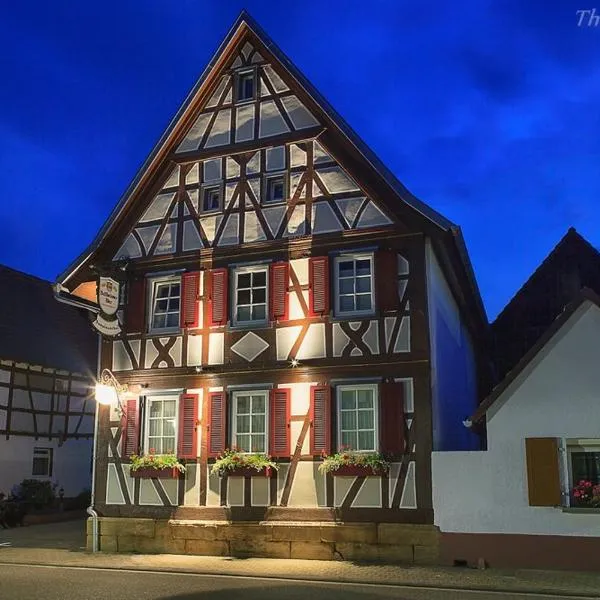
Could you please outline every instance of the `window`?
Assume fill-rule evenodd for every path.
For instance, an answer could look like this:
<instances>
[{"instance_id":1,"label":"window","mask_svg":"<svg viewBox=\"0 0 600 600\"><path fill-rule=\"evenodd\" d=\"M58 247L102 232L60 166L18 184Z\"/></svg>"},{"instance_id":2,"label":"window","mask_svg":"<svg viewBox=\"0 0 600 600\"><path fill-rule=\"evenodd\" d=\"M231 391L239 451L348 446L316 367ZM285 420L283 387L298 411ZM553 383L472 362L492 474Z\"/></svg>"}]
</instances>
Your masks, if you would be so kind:
<instances>
[{"instance_id":1,"label":"window","mask_svg":"<svg viewBox=\"0 0 600 600\"><path fill-rule=\"evenodd\" d=\"M237 78L237 89L236 87L237 94L236 98L237 102L253 100L255 96L255 75L253 70L238 73Z\"/></svg>"},{"instance_id":2,"label":"window","mask_svg":"<svg viewBox=\"0 0 600 600\"><path fill-rule=\"evenodd\" d=\"M263 201L265 203L275 203L284 202L286 198L286 179L284 174L266 177L265 182L265 191Z\"/></svg>"},{"instance_id":3,"label":"window","mask_svg":"<svg viewBox=\"0 0 600 600\"><path fill-rule=\"evenodd\" d=\"M47 477L52 477L53 457L53 449L47 448L34 447L32 469L32 476Z\"/></svg>"},{"instance_id":4,"label":"window","mask_svg":"<svg viewBox=\"0 0 600 600\"><path fill-rule=\"evenodd\" d=\"M336 316L350 315L371 314L374 310L373 275L373 253L366 254L345 255L335 258L335 269L336 301L335 312Z\"/></svg>"},{"instance_id":5,"label":"window","mask_svg":"<svg viewBox=\"0 0 600 600\"><path fill-rule=\"evenodd\" d=\"M233 407L232 444L244 452L267 452L267 429L268 391L240 391L233 393Z\"/></svg>"},{"instance_id":6,"label":"window","mask_svg":"<svg viewBox=\"0 0 600 600\"><path fill-rule=\"evenodd\" d=\"M337 386L338 424L338 443L340 447L347 447L352 450L359 451L378 451L378 412L377 407L378 401L377 384L366 384L364 385L343 385Z\"/></svg>"},{"instance_id":7,"label":"window","mask_svg":"<svg viewBox=\"0 0 600 600\"><path fill-rule=\"evenodd\" d=\"M166 278L151 280L151 305L150 331L160 331L171 330L179 328L180 319L181 284L179 276L176 278Z\"/></svg>"},{"instance_id":8,"label":"window","mask_svg":"<svg viewBox=\"0 0 600 600\"><path fill-rule=\"evenodd\" d=\"M582 481L590 482L594 486L600 484L600 440L567 440L569 471L569 486L571 491ZM577 498L571 497L571 503L575 505L579 505Z\"/></svg>"},{"instance_id":9,"label":"window","mask_svg":"<svg viewBox=\"0 0 600 600\"><path fill-rule=\"evenodd\" d=\"M177 448L176 441L176 431L178 396L156 396L146 398L146 413L144 453L166 454L175 453Z\"/></svg>"},{"instance_id":10,"label":"window","mask_svg":"<svg viewBox=\"0 0 600 600\"><path fill-rule=\"evenodd\" d=\"M202 213L203 212L217 211L221 209L221 186L211 186L209 187L203 187Z\"/></svg>"},{"instance_id":11,"label":"window","mask_svg":"<svg viewBox=\"0 0 600 600\"><path fill-rule=\"evenodd\" d=\"M265 323L267 320L267 300L268 266L256 266L254 267L239 267L234 270L234 298L233 325L246 324Z\"/></svg>"}]
</instances>

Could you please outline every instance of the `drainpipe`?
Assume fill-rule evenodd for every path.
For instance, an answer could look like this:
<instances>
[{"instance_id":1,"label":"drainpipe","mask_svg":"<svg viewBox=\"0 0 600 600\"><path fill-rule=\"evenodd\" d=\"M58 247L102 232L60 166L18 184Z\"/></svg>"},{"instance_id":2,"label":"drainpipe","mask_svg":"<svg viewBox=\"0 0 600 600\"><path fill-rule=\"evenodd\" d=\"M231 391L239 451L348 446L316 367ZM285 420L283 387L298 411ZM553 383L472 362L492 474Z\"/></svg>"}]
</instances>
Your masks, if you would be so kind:
<instances>
[{"instance_id":1,"label":"drainpipe","mask_svg":"<svg viewBox=\"0 0 600 600\"><path fill-rule=\"evenodd\" d=\"M97 449L97 445L99 422L99 406L96 402L92 456L92 480L90 505L86 510L87 514L92 518L92 552L99 552L98 514L94 508L95 500L96 467ZM97 312L94 308L84 303L78 302L72 298L65 298L60 294L65 288L58 283L52 285L55 299L59 302L87 310L90 312ZM97 380L100 376L101 370L101 360L102 338L98 333Z\"/></svg>"}]
</instances>

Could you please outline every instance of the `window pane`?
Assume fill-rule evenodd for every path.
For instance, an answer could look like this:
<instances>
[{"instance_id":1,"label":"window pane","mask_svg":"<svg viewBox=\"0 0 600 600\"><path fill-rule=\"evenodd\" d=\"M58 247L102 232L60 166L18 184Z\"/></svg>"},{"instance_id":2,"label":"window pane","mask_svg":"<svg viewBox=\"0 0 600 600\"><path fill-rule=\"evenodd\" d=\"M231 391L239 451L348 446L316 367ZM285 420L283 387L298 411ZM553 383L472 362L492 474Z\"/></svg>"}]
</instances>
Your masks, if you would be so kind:
<instances>
[{"instance_id":1,"label":"window pane","mask_svg":"<svg viewBox=\"0 0 600 600\"><path fill-rule=\"evenodd\" d=\"M168 305L168 309L170 312L174 311L178 311L180 307L180 301L178 297L177 298L173 298L169 300Z\"/></svg>"},{"instance_id":2,"label":"window pane","mask_svg":"<svg viewBox=\"0 0 600 600\"><path fill-rule=\"evenodd\" d=\"M261 434L262 435L252 435L252 452L265 452L265 436Z\"/></svg>"},{"instance_id":3,"label":"window pane","mask_svg":"<svg viewBox=\"0 0 600 600\"><path fill-rule=\"evenodd\" d=\"M251 274L249 273L242 273L238 275L238 288L249 288L251 285Z\"/></svg>"},{"instance_id":4,"label":"window pane","mask_svg":"<svg viewBox=\"0 0 600 600\"><path fill-rule=\"evenodd\" d=\"M341 436L341 445L348 447L351 449L357 449L357 436L356 432L346 432L342 431Z\"/></svg>"},{"instance_id":5,"label":"window pane","mask_svg":"<svg viewBox=\"0 0 600 600\"><path fill-rule=\"evenodd\" d=\"M262 395L258 396L252 396L252 413L265 413L265 396Z\"/></svg>"},{"instance_id":6,"label":"window pane","mask_svg":"<svg viewBox=\"0 0 600 600\"><path fill-rule=\"evenodd\" d=\"M361 277L356 279L356 291L359 292L364 292L362 293L369 292L370 294L371 288L371 278L369 277Z\"/></svg>"},{"instance_id":7,"label":"window pane","mask_svg":"<svg viewBox=\"0 0 600 600\"><path fill-rule=\"evenodd\" d=\"M341 261L338 263L339 273L340 277L354 277L354 261L350 260L351 261Z\"/></svg>"},{"instance_id":8,"label":"window pane","mask_svg":"<svg viewBox=\"0 0 600 600\"><path fill-rule=\"evenodd\" d=\"M238 293L238 304L246 305L250 304L251 295L251 291L249 290L239 290Z\"/></svg>"},{"instance_id":9,"label":"window pane","mask_svg":"<svg viewBox=\"0 0 600 600\"><path fill-rule=\"evenodd\" d=\"M341 409L349 409L356 408L356 393L352 390L341 390Z\"/></svg>"},{"instance_id":10,"label":"window pane","mask_svg":"<svg viewBox=\"0 0 600 600\"><path fill-rule=\"evenodd\" d=\"M169 296L169 286L165 284L160 284L158 285L157 286L157 298L165 298Z\"/></svg>"},{"instance_id":11,"label":"window pane","mask_svg":"<svg viewBox=\"0 0 600 600\"><path fill-rule=\"evenodd\" d=\"M361 275L370 275L370 260L366 259L356 260L356 275L360 276Z\"/></svg>"},{"instance_id":12,"label":"window pane","mask_svg":"<svg viewBox=\"0 0 600 600\"><path fill-rule=\"evenodd\" d=\"M263 305L261 306L257 306L253 308L252 313L252 320L264 320L266 317L266 307L267 306Z\"/></svg>"},{"instance_id":13,"label":"window pane","mask_svg":"<svg viewBox=\"0 0 600 600\"><path fill-rule=\"evenodd\" d=\"M170 419L165 419L163 422L163 436L165 436L174 437L175 433L175 419L173 418L168 418Z\"/></svg>"},{"instance_id":14,"label":"window pane","mask_svg":"<svg viewBox=\"0 0 600 600\"><path fill-rule=\"evenodd\" d=\"M358 408L373 408L373 391L369 389L357 389L358 401Z\"/></svg>"},{"instance_id":15,"label":"window pane","mask_svg":"<svg viewBox=\"0 0 600 600\"><path fill-rule=\"evenodd\" d=\"M257 289L253 290L252 295L252 299L253 303L265 303L266 301L266 292L265 288L260 288L262 289Z\"/></svg>"},{"instance_id":16,"label":"window pane","mask_svg":"<svg viewBox=\"0 0 600 600\"><path fill-rule=\"evenodd\" d=\"M357 299L357 310L370 310L371 308L371 298L370 294L368 295L358 295L356 299Z\"/></svg>"},{"instance_id":17,"label":"window pane","mask_svg":"<svg viewBox=\"0 0 600 600\"><path fill-rule=\"evenodd\" d=\"M252 415L252 433L265 433L265 415Z\"/></svg>"},{"instance_id":18,"label":"window pane","mask_svg":"<svg viewBox=\"0 0 600 600\"><path fill-rule=\"evenodd\" d=\"M374 432L368 431L370 432L360 431L358 434L358 445L357 450L374 450Z\"/></svg>"},{"instance_id":19,"label":"window pane","mask_svg":"<svg viewBox=\"0 0 600 600\"><path fill-rule=\"evenodd\" d=\"M354 309L354 300L353 296L341 296L340 299L340 310L345 312L346 311L353 311Z\"/></svg>"},{"instance_id":20,"label":"window pane","mask_svg":"<svg viewBox=\"0 0 600 600\"><path fill-rule=\"evenodd\" d=\"M247 307L238 307L237 314L237 321L241 322L246 321L250 321L251 319L251 310L250 306L245 306Z\"/></svg>"},{"instance_id":21,"label":"window pane","mask_svg":"<svg viewBox=\"0 0 600 600\"><path fill-rule=\"evenodd\" d=\"M356 411L341 411L341 430L355 430L357 427Z\"/></svg>"},{"instance_id":22,"label":"window pane","mask_svg":"<svg viewBox=\"0 0 600 600\"><path fill-rule=\"evenodd\" d=\"M238 416L236 420L237 429L237 433L250 433L250 416Z\"/></svg>"},{"instance_id":23,"label":"window pane","mask_svg":"<svg viewBox=\"0 0 600 600\"><path fill-rule=\"evenodd\" d=\"M237 396L237 411L238 415L241 414L250 414L250 396Z\"/></svg>"},{"instance_id":24,"label":"window pane","mask_svg":"<svg viewBox=\"0 0 600 600\"><path fill-rule=\"evenodd\" d=\"M178 312L176 313L171 313L166 316L166 327L177 327L179 324L179 314Z\"/></svg>"},{"instance_id":25,"label":"window pane","mask_svg":"<svg viewBox=\"0 0 600 600\"><path fill-rule=\"evenodd\" d=\"M167 438L163 438L163 453L170 454L175 452L175 438L176 437L172 436Z\"/></svg>"},{"instance_id":26,"label":"window pane","mask_svg":"<svg viewBox=\"0 0 600 600\"><path fill-rule=\"evenodd\" d=\"M572 470L573 480L575 484L581 480L589 480L593 483L600 483L600 452L582 452L572 452L571 456L572 462Z\"/></svg>"},{"instance_id":27,"label":"window pane","mask_svg":"<svg viewBox=\"0 0 600 600\"><path fill-rule=\"evenodd\" d=\"M259 271L261 272L256 272L252 273L253 277L253 285L256 286L265 286L266 284L266 272L264 271Z\"/></svg>"},{"instance_id":28,"label":"window pane","mask_svg":"<svg viewBox=\"0 0 600 600\"><path fill-rule=\"evenodd\" d=\"M248 452L250 451L250 435L237 435L237 441L236 445L241 451Z\"/></svg>"},{"instance_id":29,"label":"window pane","mask_svg":"<svg viewBox=\"0 0 600 600\"><path fill-rule=\"evenodd\" d=\"M374 429L374 411L370 410L359 410L358 413L358 429Z\"/></svg>"},{"instance_id":30,"label":"window pane","mask_svg":"<svg viewBox=\"0 0 600 600\"><path fill-rule=\"evenodd\" d=\"M152 417L156 417L161 415L162 413L162 403L158 401L152 401L150 404L150 416Z\"/></svg>"},{"instance_id":31,"label":"window pane","mask_svg":"<svg viewBox=\"0 0 600 600\"><path fill-rule=\"evenodd\" d=\"M339 286L339 290L340 294L354 294L354 279L349 278L347 279L340 279Z\"/></svg>"}]
</instances>

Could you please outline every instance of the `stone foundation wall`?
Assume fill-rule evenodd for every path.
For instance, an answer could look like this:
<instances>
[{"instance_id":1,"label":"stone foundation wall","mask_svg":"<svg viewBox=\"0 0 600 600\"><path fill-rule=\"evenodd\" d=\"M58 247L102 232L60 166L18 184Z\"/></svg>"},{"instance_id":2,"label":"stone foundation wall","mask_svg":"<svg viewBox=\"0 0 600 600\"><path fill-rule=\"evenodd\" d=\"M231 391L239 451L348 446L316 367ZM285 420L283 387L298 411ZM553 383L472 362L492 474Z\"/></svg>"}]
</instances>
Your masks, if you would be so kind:
<instances>
[{"instance_id":1,"label":"stone foundation wall","mask_svg":"<svg viewBox=\"0 0 600 600\"><path fill-rule=\"evenodd\" d=\"M100 517L99 522L100 550L106 552L125 552L158 553L226 556L368 561L411 564L436 564L439 559L439 529L432 525L401 524L393 523L303 523L279 522L245 523L205 521L160 520L137 518L120 518ZM92 519L87 520L87 545L89 551L92 547Z\"/></svg>"}]
</instances>

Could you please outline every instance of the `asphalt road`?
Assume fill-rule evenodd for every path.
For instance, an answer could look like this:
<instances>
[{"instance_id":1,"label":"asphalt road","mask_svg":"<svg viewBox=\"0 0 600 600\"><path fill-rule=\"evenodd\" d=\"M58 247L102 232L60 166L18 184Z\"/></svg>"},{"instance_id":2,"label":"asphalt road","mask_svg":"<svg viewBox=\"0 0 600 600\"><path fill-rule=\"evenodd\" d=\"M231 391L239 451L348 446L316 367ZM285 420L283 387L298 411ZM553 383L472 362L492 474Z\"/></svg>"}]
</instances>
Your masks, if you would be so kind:
<instances>
[{"instance_id":1,"label":"asphalt road","mask_svg":"<svg viewBox=\"0 0 600 600\"><path fill-rule=\"evenodd\" d=\"M545 600L575 597L491 592L475 592L464 590L446 590L358 584L312 583L275 579L171 573L166 573L63 567L51 567L32 565L0 565L0 600L98 600L228 600L232 599L249 600L361 600L374 599L417 600L523 600L528 599Z\"/></svg>"}]
</instances>

